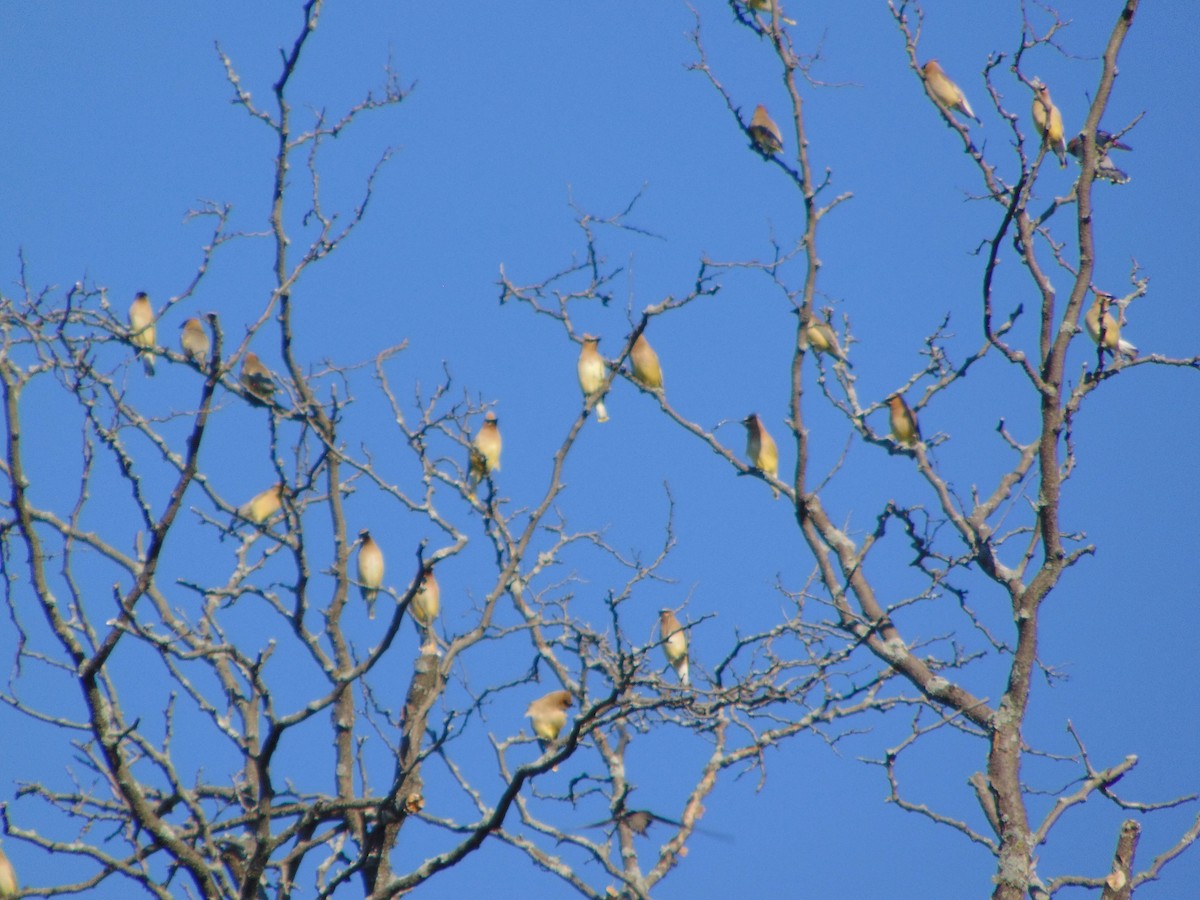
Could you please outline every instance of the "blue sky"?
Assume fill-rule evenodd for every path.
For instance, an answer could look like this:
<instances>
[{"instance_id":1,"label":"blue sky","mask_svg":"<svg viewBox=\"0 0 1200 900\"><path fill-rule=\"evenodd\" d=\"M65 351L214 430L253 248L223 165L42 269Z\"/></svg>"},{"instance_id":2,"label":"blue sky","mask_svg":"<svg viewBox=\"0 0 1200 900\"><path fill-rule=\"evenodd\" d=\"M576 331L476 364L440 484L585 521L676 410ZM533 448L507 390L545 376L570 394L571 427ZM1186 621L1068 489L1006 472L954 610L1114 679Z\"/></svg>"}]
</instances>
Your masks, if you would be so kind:
<instances>
[{"instance_id":1,"label":"blue sky","mask_svg":"<svg viewBox=\"0 0 1200 900\"><path fill-rule=\"evenodd\" d=\"M331 3L303 60L293 93L298 120L321 108L335 114L381 83L387 59L413 91L401 106L364 118L322 152L324 206L348 212L359 199L363 177L387 145L399 150L378 180L365 223L333 257L310 270L296 291L298 354L309 363L366 361L386 345L409 341L388 372L403 402L451 370L456 390L499 403L506 443L502 488L516 509L541 499L553 454L578 410L574 347L551 321L497 300L499 266L518 284L559 271L585 249L569 204L610 217L643 192L629 220L660 238L601 229L602 252L620 274L613 303L578 313L612 355L641 308L690 289L699 260L764 260L802 233L802 204L779 170L756 157L693 62L693 14L684 3L418 4ZM138 289L162 302L192 279L209 226L184 218L201 200L233 204L231 228L266 229L273 135L233 103L213 42L232 59L247 89L264 104L299 17L290 4L43 3L0 6L0 115L6 124L0 197L0 280L14 293L21 249L31 285L100 284L120 314ZM1075 422L1078 464L1067 486L1063 523L1098 549L1069 572L1045 609L1041 659L1070 678L1037 686L1027 737L1046 752L1071 753L1067 719L1080 730L1098 767L1138 753L1141 763L1119 786L1127 798L1156 802L1199 788L1200 669L1194 647L1198 595L1188 565L1198 552L1196 451L1200 428L1194 371L1143 366L1105 383ZM815 77L836 86L804 89L813 165L832 170L829 194L854 193L822 222L820 302L851 318L859 397L883 399L923 364L922 341L950 313L948 352L958 360L979 346L980 245L999 223L977 173L907 67L902 40L884 4L791 3L797 49L822 53ZM601 529L621 551L652 553L661 542L670 482L679 548L665 568L675 584L652 586L629 612L629 630L649 640L658 609L690 597L689 615L718 615L694 637L697 660L712 665L736 628L762 627L779 616L777 581L798 590L813 567L788 508L665 420L650 398L618 383L605 427L589 421L568 465L563 509L574 528ZM753 896L983 896L992 860L961 838L886 805L883 775L856 758L877 757L908 729L897 715L833 749L808 735L767 756L767 781L726 779L708 801L704 826L733 836L731 842L701 835L655 897L719 896L753 884ZM1114 131L1145 112L1117 163L1133 175L1128 186L1096 185L1097 287L1123 295L1135 263L1151 281L1122 334L1145 351L1180 357L1197 353L1200 324L1194 270L1200 176L1188 153L1200 140L1192 90L1200 78L1192 37L1200 31L1200 10L1190 4L1144 4L1126 43L1104 127ZM651 325L672 404L742 452L741 417L756 409L778 438L784 433L794 321L782 292L761 271L732 270L718 294ZM1009 368L992 359L921 414L923 432L950 436L935 454L960 491L988 490L1011 457L993 429L1001 416L1022 440L1033 438L1038 402ZM1011 53L1021 36L1017 3L928 3L919 57L937 56L985 120L986 153L1010 181L1017 170L1010 132L990 105L980 74L990 53ZM1119 3L1063 2L1062 54L1039 47L1024 68L1048 82L1071 135L1082 122ZM782 124L787 97L769 49L712 2L696 4L712 68L746 114L763 101ZM907 460L857 443L821 498L858 538L887 499L935 507ZM249 237L223 248L185 312L216 311L235 342L271 293L270 242ZM270 478L261 417L228 397L201 463L230 500L253 496ZM966 777L984 764L979 744L943 735L914 753L906 783L913 799L980 822ZM1041 854L1041 875L1105 873L1123 813L1095 797L1057 830ZM435 897L486 887L492 897L575 895L509 849L491 845L427 889ZM647 804L670 814L703 757L704 745L665 739L635 751L631 774ZM415 475L367 371L358 372L346 439L369 444L398 483ZM447 500L476 544L440 576L449 628L491 587L480 527ZM78 466L78 442L57 440L48 410L26 413L38 454L33 476L48 501L74 494L52 480L57 466ZM349 503L351 517L382 531L389 560L403 560L425 532L363 489ZM816 471L834 467L851 432L819 396L809 367L806 410ZM904 536L893 530L870 572L893 601L919 589ZM1013 340L1034 349L1036 297L1012 254L1002 263L996 307L1026 306ZM160 412L194 403L195 374L170 366L153 382L130 381L134 398ZM1193 807L1145 818L1140 863L1170 847L1197 813ZM922 639L966 627L949 597L912 611L904 633ZM1193 851L1137 896L1170 898L1200 878L1200 857ZM993 700L1003 688L1003 666L993 655L963 675L968 688ZM53 879L56 864L10 841L4 845L31 886ZM1067 192L1079 168L1043 165L1034 209ZM581 558L577 590L593 602L620 574ZM1030 98L1003 64L996 84L1027 135ZM1031 760L1024 778L1048 790L1070 781L1076 770ZM975 581L972 601L1007 638L1002 597ZM495 708L485 731L514 735L527 696ZM195 574L215 563L183 545L169 547L170 565ZM0 797L29 776L8 752L0 765ZM492 759L483 735L464 750L482 780ZM1068 358L1075 382L1095 352L1081 337ZM303 214L306 173L293 169L292 224ZM440 845L422 836L399 855L410 864ZM1069 208L1053 221L1058 240L1073 240ZM254 342L267 365L278 366L277 340ZM797 289L804 271L797 261L782 274ZM395 660L395 684L405 683L410 657ZM1 710L4 731L32 726ZM782 472L794 465L794 449L781 445ZM183 311L159 330L172 342ZM1029 495L1010 514L1023 522ZM1060 298L1070 282L1055 269Z\"/></svg>"}]
</instances>

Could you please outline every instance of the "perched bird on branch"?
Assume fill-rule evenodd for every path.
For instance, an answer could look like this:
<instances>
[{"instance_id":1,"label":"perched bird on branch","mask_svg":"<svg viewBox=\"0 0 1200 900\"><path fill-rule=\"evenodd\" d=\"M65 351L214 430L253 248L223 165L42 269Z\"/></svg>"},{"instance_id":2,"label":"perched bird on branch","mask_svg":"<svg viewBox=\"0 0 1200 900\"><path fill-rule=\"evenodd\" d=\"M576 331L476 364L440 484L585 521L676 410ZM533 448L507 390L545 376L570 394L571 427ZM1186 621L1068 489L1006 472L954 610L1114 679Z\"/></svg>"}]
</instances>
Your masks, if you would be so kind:
<instances>
[{"instance_id":1,"label":"perched bird on branch","mask_svg":"<svg viewBox=\"0 0 1200 900\"><path fill-rule=\"evenodd\" d=\"M433 566L426 565L422 570L418 587L410 604L410 610L414 619L426 631L428 640L432 643L432 625L440 610L440 588L434 575Z\"/></svg>"},{"instance_id":2,"label":"perched bird on branch","mask_svg":"<svg viewBox=\"0 0 1200 900\"><path fill-rule=\"evenodd\" d=\"M956 83L948 77L936 59L930 59L921 69L930 92L939 103L948 109L958 111L982 124L982 120L974 113L963 92Z\"/></svg>"},{"instance_id":3,"label":"perched bird on branch","mask_svg":"<svg viewBox=\"0 0 1200 900\"><path fill-rule=\"evenodd\" d=\"M15 870L4 852L0 849L0 897L4 900L14 897L19 893L20 889Z\"/></svg>"},{"instance_id":4,"label":"perched bird on branch","mask_svg":"<svg viewBox=\"0 0 1200 900\"><path fill-rule=\"evenodd\" d=\"M808 315L801 309L797 308L793 311L800 316L805 327L801 334L801 346L806 349L810 347L820 353L829 355L852 369L853 365L846 356L840 345L835 331L827 321L814 315Z\"/></svg>"},{"instance_id":5,"label":"perched bird on branch","mask_svg":"<svg viewBox=\"0 0 1200 900\"><path fill-rule=\"evenodd\" d=\"M243 359L240 374L240 381L249 393L251 401L259 405L270 405L277 387L272 373L252 351L247 351Z\"/></svg>"},{"instance_id":6,"label":"perched bird on branch","mask_svg":"<svg viewBox=\"0 0 1200 900\"><path fill-rule=\"evenodd\" d=\"M502 447L502 441L498 426L498 419L494 411L487 411L484 421L471 446L470 455L470 469L469 476L473 484L478 484L485 476L489 476L500 469L500 459Z\"/></svg>"},{"instance_id":7,"label":"perched bird on branch","mask_svg":"<svg viewBox=\"0 0 1200 900\"><path fill-rule=\"evenodd\" d=\"M1039 79L1035 78L1030 82L1035 92L1032 108L1032 114L1035 126L1043 141L1058 157L1061 167L1066 168L1066 146L1064 142L1064 129L1061 113L1051 99L1048 87Z\"/></svg>"},{"instance_id":8,"label":"perched bird on branch","mask_svg":"<svg viewBox=\"0 0 1200 900\"><path fill-rule=\"evenodd\" d=\"M783 141L781 133L776 123L771 119L764 105L758 104L755 109L748 131L751 138L753 147L766 159L782 151L783 147Z\"/></svg>"},{"instance_id":9,"label":"perched bird on branch","mask_svg":"<svg viewBox=\"0 0 1200 900\"><path fill-rule=\"evenodd\" d=\"M1112 134L1098 129L1095 134L1096 159L1095 174L1097 178L1120 184L1129 183L1130 176L1114 164L1108 154L1110 150L1116 149L1128 151L1133 148L1118 140ZM1082 135L1076 135L1067 145L1067 151L1082 164L1083 156Z\"/></svg>"},{"instance_id":10,"label":"perched bird on branch","mask_svg":"<svg viewBox=\"0 0 1200 900\"><path fill-rule=\"evenodd\" d=\"M893 440L905 446L914 446L921 441L921 435L915 414L907 404L901 395L893 394L887 398L890 410L890 421Z\"/></svg>"},{"instance_id":11,"label":"perched bird on branch","mask_svg":"<svg viewBox=\"0 0 1200 900\"><path fill-rule=\"evenodd\" d=\"M256 524L264 524L281 509L284 484L276 484L257 495L238 509L238 515Z\"/></svg>"},{"instance_id":12,"label":"perched bird on branch","mask_svg":"<svg viewBox=\"0 0 1200 900\"><path fill-rule=\"evenodd\" d=\"M1108 351L1133 358L1137 356L1137 348L1129 342L1120 338L1120 324L1117 318L1110 313L1109 309L1118 309L1115 298L1107 294L1096 292L1095 300L1084 316L1085 329L1090 337L1097 345L1102 344Z\"/></svg>"},{"instance_id":13,"label":"perched bird on branch","mask_svg":"<svg viewBox=\"0 0 1200 900\"><path fill-rule=\"evenodd\" d=\"M754 412L741 421L747 429L747 456L753 466L772 478L778 478L778 452L776 443L763 424L759 416ZM778 500L779 491L771 484L772 495Z\"/></svg>"},{"instance_id":14,"label":"perched bird on branch","mask_svg":"<svg viewBox=\"0 0 1200 900\"><path fill-rule=\"evenodd\" d=\"M773 0L746 0L745 4L749 9L762 14L769 19L772 17L776 4ZM791 25L797 25L796 21L792 19L784 17L781 9L779 18L781 22Z\"/></svg>"},{"instance_id":15,"label":"perched bird on branch","mask_svg":"<svg viewBox=\"0 0 1200 900\"><path fill-rule=\"evenodd\" d=\"M604 359L598 352L597 346L599 338L586 333L582 338L582 345L577 366L579 382L586 399L596 398L594 408L599 422L606 422L609 418L600 393L604 385L606 370Z\"/></svg>"},{"instance_id":16,"label":"perched bird on branch","mask_svg":"<svg viewBox=\"0 0 1200 900\"><path fill-rule=\"evenodd\" d=\"M639 334L631 349L630 354L633 374L636 379L647 388L656 389L663 389L663 376L658 356L645 338L643 334Z\"/></svg>"},{"instance_id":17,"label":"perched bird on branch","mask_svg":"<svg viewBox=\"0 0 1200 900\"><path fill-rule=\"evenodd\" d=\"M366 605L369 619L375 619L375 603L384 578L385 565L382 551L367 529L362 529L359 535L360 544L357 559L357 577L362 597Z\"/></svg>"},{"instance_id":18,"label":"perched bird on branch","mask_svg":"<svg viewBox=\"0 0 1200 900\"><path fill-rule=\"evenodd\" d=\"M663 608L660 612L660 630L664 643L664 652L668 661L676 673L681 684L689 685L688 640L687 635L678 619L672 610Z\"/></svg>"},{"instance_id":19,"label":"perched bird on branch","mask_svg":"<svg viewBox=\"0 0 1200 900\"><path fill-rule=\"evenodd\" d=\"M198 365L202 367L206 365L211 348L210 338L200 319L192 317L186 320L181 327L180 341L184 354Z\"/></svg>"},{"instance_id":20,"label":"perched bird on branch","mask_svg":"<svg viewBox=\"0 0 1200 900\"><path fill-rule=\"evenodd\" d=\"M129 309L130 335L131 343L138 348L138 355L148 376L155 376L155 366L154 349L156 345L156 331L154 311L147 293L138 291Z\"/></svg>"},{"instance_id":21,"label":"perched bird on branch","mask_svg":"<svg viewBox=\"0 0 1200 900\"><path fill-rule=\"evenodd\" d=\"M566 689L551 692L529 704L525 716L531 718L533 731L539 740L539 745L543 753L553 750L558 737L566 723L566 712L574 703L572 695Z\"/></svg>"}]
</instances>

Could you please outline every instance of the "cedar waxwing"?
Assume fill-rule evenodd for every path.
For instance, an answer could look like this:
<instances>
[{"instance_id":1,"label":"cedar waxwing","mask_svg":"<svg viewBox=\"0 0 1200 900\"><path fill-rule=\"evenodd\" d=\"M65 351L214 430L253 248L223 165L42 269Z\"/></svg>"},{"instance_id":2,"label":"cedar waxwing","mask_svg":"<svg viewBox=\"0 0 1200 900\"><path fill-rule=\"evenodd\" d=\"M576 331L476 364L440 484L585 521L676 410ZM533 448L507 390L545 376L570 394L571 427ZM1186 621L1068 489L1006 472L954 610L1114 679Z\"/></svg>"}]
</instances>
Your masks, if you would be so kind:
<instances>
[{"instance_id":1,"label":"cedar waxwing","mask_svg":"<svg viewBox=\"0 0 1200 900\"><path fill-rule=\"evenodd\" d=\"M901 395L894 394L886 398L890 408L890 421L893 440L905 446L914 446L922 440L916 417Z\"/></svg>"},{"instance_id":2,"label":"cedar waxwing","mask_svg":"<svg viewBox=\"0 0 1200 900\"><path fill-rule=\"evenodd\" d=\"M1110 310L1119 309L1114 298L1110 295L1097 292L1095 301L1084 316L1085 329L1093 341L1099 345L1101 341L1101 322L1103 322L1103 346L1109 350L1134 359L1137 355L1137 348L1129 342L1120 338L1120 324L1117 318L1112 315ZM1103 306L1103 320L1101 318Z\"/></svg>"},{"instance_id":3,"label":"cedar waxwing","mask_svg":"<svg viewBox=\"0 0 1200 900\"><path fill-rule=\"evenodd\" d=\"M502 441L498 426L498 419L494 411L488 411L485 416L485 420L472 444L470 452L470 478L476 485L485 477L500 469L500 458L502 447Z\"/></svg>"},{"instance_id":4,"label":"cedar waxwing","mask_svg":"<svg viewBox=\"0 0 1200 900\"><path fill-rule=\"evenodd\" d=\"M384 577L385 566L383 553L366 528L359 533L360 544L357 560L357 577L362 597L367 607L369 619L375 619L375 602Z\"/></svg>"},{"instance_id":5,"label":"cedar waxwing","mask_svg":"<svg viewBox=\"0 0 1200 900\"><path fill-rule=\"evenodd\" d=\"M764 14L769 20L772 16L776 5L772 0L746 0L746 6L752 10ZM784 17L780 11L780 21L790 25L797 25L796 21L792 19Z\"/></svg>"},{"instance_id":6,"label":"cedar waxwing","mask_svg":"<svg viewBox=\"0 0 1200 900\"><path fill-rule=\"evenodd\" d=\"M418 588L410 604L410 610L415 620L425 629L429 631L440 610L440 589L431 566L426 565L422 571Z\"/></svg>"},{"instance_id":7,"label":"cedar waxwing","mask_svg":"<svg viewBox=\"0 0 1200 900\"><path fill-rule=\"evenodd\" d=\"M240 381L250 394L251 401L259 405L269 405L277 388L273 375L270 371L252 351L247 351L243 359L240 374Z\"/></svg>"},{"instance_id":8,"label":"cedar waxwing","mask_svg":"<svg viewBox=\"0 0 1200 900\"><path fill-rule=\"evenodd\" d=\"M531 718L533 730L538 739L543 753L552 750L555 742L566 723L566 710L573 706L573 697L568 691L560 690L551 692L529 704L525 716Z\"/></svg>"},{"instance_id":9,"label":"cedar waxwing","mask_svg":"<svg viewBox=\"0 0 1200 900\"><path fill-rule=\"evenodd\" d=\"M238 514L242 517L252 522L260 525L264 524L281 509L284 486L279 483L256 495L253 499L239 507Z\"/></svg>"},{"instance_id":10,"label":"cedar waxwing","mask_svg":"<svg viewBox=\"0 0 1200 900\"><path fill-rule=\"evenodd\" d=\"M807 325L801 334L801 345L806 348L810 347L820 353L830 355L852 369L853 365L847 358L838 341L836 333L830 324L816 315L806 316L801 309L794 310Z\"/></svg>"},{"instance_id":11,"label":"cedar waxwing","mask_svg":"<svg viewBox=\"0 0 1200 900\"><path fill-rule=\"evenodd\" d=\"M202 367L206 365L211 347L210 339L200 319L196 318L188 318L181 327L181 335L180 340L185 356L189 358Z\"/></svg>"},{"instance_id":12,"label":"cedar waxwing","mask_svg":"<svg viewBox=\"0 0 1200 900\"><path fill-rule=\"evenodd\" d=\"M748 131L751 138L753 147L766 159L783 150L783 141L781 133L776 123L770 118L764 105L758 104L755 109Z\"/></svg>"},{"instance_id":13,"label":"cedar waxwing","mask_svg":"<svg viewBox=\"0 0 1200 900\"><path fill-rule=\"evenodd\" d=\"M16 896L20 889L14 868L4 852L0 848L0 898L6 900Z\"/></svg>"},{"instance_id":14,"label":"cedar waxwing","mask_svg":"<svg viewBox=\"0 0 1200 900\"><path fill-rule=\"evenodd\" d=\"M606 368L604 360L598 352L597 348L598 338L588 334L582 336L582 346L577 365L579 382L586 399L590 399L599 393L603 386L606 374ZM597 398L594 407L599 422L606 422L609 418L602 398Z\"/></svg>"},{"instance_id":15,"label":"cedar waxwing","mask_svg":"<svg viewBox=\"0 0 1200 900\"><path fill-rule=\"evenodd\" d=\"M634 377L647 388L656 389L663 389L663 379L661 367L656 353L645 338L644 334L640 334L631 349L630 356Z\"/></svg>"},{"instance_id":16,"label":"cedar waxwing","mask_svg":"<svg viewBox=\"0 0 1200 900\"><path fill-rule=\"evenodd\" d=\"M646 835L649 827L655 822L661 822L676 827L684 827L682 822L671 818L659 815L648 810L634 810L624 809L612 817L582 826L583 828L602 827L610 824L619 823L629 827L631 831L640 836Z\"/></svg>"},{"instance_id":17,"label":"cedar waxwing","mask_svg":"<svg viewBox=\"0 0 1200 900\"><path fill-rule=\"evenodd\" d=\"M759 416L754 412L741 421L747 427L747 455L752 465L773 478L778 478L778 452L776 443L764 426ZM774 498L778 499L779 492L772 484L771 488Z\"/></svg>"},{"instance_id":18,"label":"cedar waxwing","mask_svg":"<svg viewBox=\"0 0 1200 900\"><path fill-rule=\"evenodd\" d=\"M130 339L132 344L139 349L138 354L141 359L145 373L150 376L155 375L155 359L153 353L156 343L156 328L154 322L154 311L146 292L137 292L129 310L129 315L131 334Z\"/></svg>"},{"instance_id":19,"label":"cedar waxwing","mask_svg":"<svg viewBox=\"0 0 1200 900\"><path fill-rule=\"evenodd\" d=\"M1035 91L1032 113L1035 126L1044 143L1048 145L1058 158L1061 166L1066 168L1066 147L1064 141L1064 129L1061 113L1052 101L1047 86L1035 77L1030 83Z\"/></svg>"},{"instance_id":20,"label":"cedar waxwing","mask_svg":"<svg viewBox=\"0 0 1200 900\"><path fill-rule=\"evenodd\" d=\"M669 609L661 609L660 614L660 630L664 643L664 652L668 661L677 674L681 683L685 686L689 684L688 646L687 635L674 613Z\"/></svg>"},{"instance_id":21,"label":"cedar waxwing","mask_svg":"<svg viewBox=\"0 0 1200 900\"><path fill-rule=\"evenodd\" d=\"M1117 184L1122 184L1130 182L1130 176L1113 163L1108 154L1109 150L1118 149L1127 151L1132 149L1129 145L1125 144L1114 138L1112 134L1102 130L1097 130L1095 134L1096 159L1095 172L1096 178L1107 180ZM1083 157L1083 150L1081 136L1076 135L1067 145L1067 152L1074 156L1082 165Z\"/></svg>"},{"instance_id":22,"label":"cedar waxwing","mask_svg":"<svg viewBox=\"0 0 1200 900\"><path fill-rule=\"evenodd\" d=\"M975 115L963 92L956 83L948 77L936 59L929 59L922 69L929 91L940 104L950 110L956 110L982 124L982 120Z\"/></svg>"}]
</instances>

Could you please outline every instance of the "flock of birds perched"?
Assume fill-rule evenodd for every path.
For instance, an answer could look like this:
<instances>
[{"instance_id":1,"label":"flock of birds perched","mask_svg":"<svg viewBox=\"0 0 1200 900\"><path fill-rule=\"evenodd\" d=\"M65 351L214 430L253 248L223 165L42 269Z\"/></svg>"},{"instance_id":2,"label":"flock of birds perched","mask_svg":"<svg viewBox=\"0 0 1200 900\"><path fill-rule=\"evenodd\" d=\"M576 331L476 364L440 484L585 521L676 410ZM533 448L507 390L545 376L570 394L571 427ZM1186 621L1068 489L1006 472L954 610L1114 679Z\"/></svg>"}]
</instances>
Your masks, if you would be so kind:
<instances>
[{"instance_id":1,"label":"flock of birds perched","mask_svg":"<svg viewBox=\"0 0 1200 900\"><path fill-rule=\"evenodd\" d=\"M1083 160L1082 134L1065 143L1063 121L1046 85L1036 77L1029 82L1034 91L1032 118L1041 140L1065 168L1067 153ZM1110 310L1118 305L1114 297L1097 291L1095 301L1085 314L1083 326L1091 339L1117 355L1136 357L1136 347L1120 337L1120 323ZM577 367L579 382L600 423L610 419L603 401L609 363L598 352L598 336L584 334ZM468 483L472 487L499 470L502 444L497 415L490 410L470 445ZM531 702L526 712L544 749L552 747L562 730L573 699L570 693L559 689ZM371 619L386 569L381 548L365 528L358 537L357 580ZM147 293L137 293L129 310L130 338L149 376L155 373L156 317ZM771 482L778 479L778 447L757 412L741 420L747 431L747 458L766 477L776 498L780 492ZM951 80L935 59L928 60L920 70L930 95L939 105L982 124L960 87ZM800 346L831 357L837 365L852 366L830 322L796 308L801 319ZM436 646L431 628L440 610L440 593L432 566L425 566L409 607L426 637L425 648ZM688 685L688 634L672 610L662 609L659 624L665 655L682 685ZM245 352L238 377L250 402L270 406L278 386L273 374L252 351ZM633 377L649 390L663 390L663 376L659 358L642 333L638 335L629 352ZM767 160L783 151L783 135L762 104L758 104L747 129L753 148ZM887 397L892 439L902 446L915 447L922 439L915 413L898 392ZM200 319L191 317L182 324L180 342L185 358L202 368L207 366L212 343ZM1128 182L1130 177L1111 162L1108 152L1131 149L1116 137L1099 129L1095 134L1096 176L1116 183ZM281 510L285 485L275 484L238 509L239 516L261 526ZM747 6L757 11L773 13L773 0L748 0ZM4 861L0 856L0 897L4 897Z\"/></svg>"}]
</instances>

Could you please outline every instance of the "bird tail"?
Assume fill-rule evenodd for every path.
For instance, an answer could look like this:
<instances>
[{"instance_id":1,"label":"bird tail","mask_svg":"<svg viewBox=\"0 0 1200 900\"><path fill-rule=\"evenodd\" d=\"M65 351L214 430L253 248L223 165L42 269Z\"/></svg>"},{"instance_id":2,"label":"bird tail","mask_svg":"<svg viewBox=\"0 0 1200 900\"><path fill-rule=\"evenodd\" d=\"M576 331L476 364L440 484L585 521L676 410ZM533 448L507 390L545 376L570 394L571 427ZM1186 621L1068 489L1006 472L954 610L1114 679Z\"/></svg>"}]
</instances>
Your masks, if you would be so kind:
<instances>
[{"instance_id":1,"label":"bird tail","mask_svg":"<svg viewBox=\"0 0 1200 900\"><path fill-rule=\"evenodd\" d=\"M603 401L598 401L595 405L595 409L598 422L606 422L610 419Z\"/></svg>"},{"instance_id":2,"label":"bird tail","mask_svg":"<svg viewBox=\"0 0 1200 900\"><path fill-rule=\"evenodd\" d=\"M1108 161L1106 165L1097 165L1096 177L1118 184L1124 184L1130 182L1130 176L1125 172Z\"/></svg>"},{"instance_id":3,"label":"bird tail","mask_svg":"<svg viewBox=\"0 0 1200 900\"><path fill-rule=\"evenodd\" d=\"M1138 354L1137 348L1126 340L1120 339L1118 342L1118 352L1123 355L1127 356L1132 359L1136 358Z\"/></svg>"},{"instance_id":4,"label":"bird tail","mask_svg":"<svg viewBox=\"0 0 1200 900\"><path fill-rule=\"evenodd\" d=\"M155 357L149 350L144 350L139 353L143 365L144 371L146 375L152 377L156 374L155 369Z\"/></svg>"}]
</instances>

